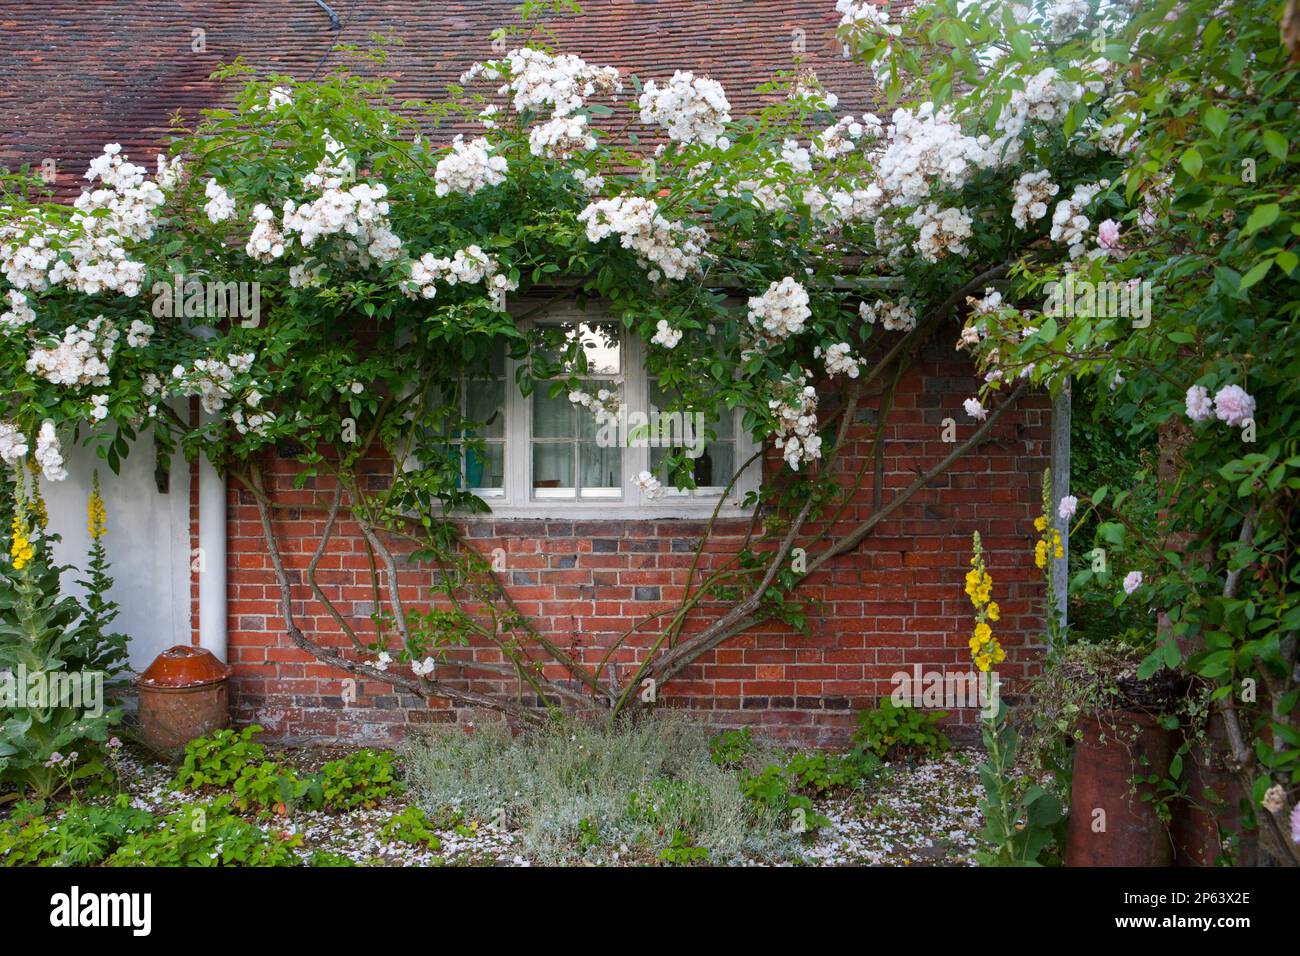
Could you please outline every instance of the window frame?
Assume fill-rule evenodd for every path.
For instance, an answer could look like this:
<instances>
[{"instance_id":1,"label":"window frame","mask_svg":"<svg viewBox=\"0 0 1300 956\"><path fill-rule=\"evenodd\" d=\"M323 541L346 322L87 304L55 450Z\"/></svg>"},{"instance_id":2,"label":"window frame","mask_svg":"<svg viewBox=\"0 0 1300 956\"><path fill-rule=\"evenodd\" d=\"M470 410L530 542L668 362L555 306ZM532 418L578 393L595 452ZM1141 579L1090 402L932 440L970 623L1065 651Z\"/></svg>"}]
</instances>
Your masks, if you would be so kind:
<instances>
[{"instance_id":1,"label":"window frame","mask_svg":"<svg viewBox=\"0 0 1300 956\"><path fill-rule=\"evenodd\" d=\"M620 498L534 498L532 486L533 450L532 431L533 397L523 395L517 384L516 372L527 359L505 357L504 494L486 497L476 489L467 489L481 498L491 511L465 517L476 519L518 518L607 520L632 520L666 518L708 518L718 506L719 495L667 494L653 499L639 490L632 479L650 465L650 446L623 448ZM620 359L623 380L621 399L628 413L648 411L648 377L644 366L649 344L624 330ZM718 511L720 517L750 517L754 508L744 506L745 497L761 485L762 458L749 462ZM525 335L538 325L600 321L599 313L566 303L546 308L543 314L519 322ZM748 461L760 447L741 426L741 411L734 410L735 460L738 466ZM511 312L530 312L540 303L521 300L511 303Z\"/></svg>"}]
</instances>

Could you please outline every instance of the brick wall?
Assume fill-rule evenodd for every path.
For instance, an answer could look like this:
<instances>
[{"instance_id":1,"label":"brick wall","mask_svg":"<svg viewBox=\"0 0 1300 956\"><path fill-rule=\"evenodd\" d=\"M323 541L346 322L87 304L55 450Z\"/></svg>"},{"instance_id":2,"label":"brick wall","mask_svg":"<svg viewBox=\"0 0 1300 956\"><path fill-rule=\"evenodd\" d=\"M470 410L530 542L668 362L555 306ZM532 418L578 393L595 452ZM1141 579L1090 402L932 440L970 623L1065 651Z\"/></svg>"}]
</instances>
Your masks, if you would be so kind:
<instances>
[{"instance_id":1,"label":"brick wall","mask_svg":"<svg viewBox=\"0 0 1300 956\"><path fill-rule=\"evenodd\" d=\"M749 725L770 736L816 745L843 744L858 710L893 691L892 674L920 663L925 670L969 670L970 605L962 589L972 531L981 532L1003 615L997 631L1009 657L999 670L1010 693L1034 669L1041 624L1041 584L1032 557L1032 519L1038 511L1039 484L1049 451L1050 401L1031 394L996 424L988 444L967 456L881 525L856 554L844 556L818 573L800 592L814 600L807 636L775 624L761 626L709 653L660 690L661 703L689 709L719 728ZM475 520L466 523L466 537L485 557L498 547L506 551L508 592L540 629L585 662L595 662L611 640L644 615L670 607L680 596L704 521ZM391 741L411 723L472 724L488 715L413 698L377 681L358 681L355 700L344 700L344 675L292 646L279 615L279 594L261 534L256 506L246 490L231 480L229 504L229 658L235 669L233 697L236 721L257 722L284 739ZM936 342L903 377L886 429L885 501L953 448L940 439L944 418L956 420L958 441L975 429L960 403L975 392L973 369L945 342ZM300 626L318 640L342 646L346 638L300 579L323 530L323 513L292 507L328 499L324 480L294 489L295 464L275 458L266 462L278 503L276 526L287 567L298 582L293 595ZM318 581L354 627L367 633L374 599L366 550L357 526L343 520L319 566ZM864 401L843 468L851 476L870 449L876 402ZM733 520L714 528L703 567L723 561L742 538L749 521ZM478 690L518 695L520 688L496 675L440 666L439 678L460 674ZM399 576L404 598L427 604L433 569L407 565ZM625 676L655 636L648 632L631 641L612 660ZM501 661L495 648L473 646L452 656L460 664ZM843 520L862 519L871 513L870 481ZM973 709L950 716L957 732L973 723ZM687 630L702 628L717 606L698 610Z\"/></svg>"}]
</instances>

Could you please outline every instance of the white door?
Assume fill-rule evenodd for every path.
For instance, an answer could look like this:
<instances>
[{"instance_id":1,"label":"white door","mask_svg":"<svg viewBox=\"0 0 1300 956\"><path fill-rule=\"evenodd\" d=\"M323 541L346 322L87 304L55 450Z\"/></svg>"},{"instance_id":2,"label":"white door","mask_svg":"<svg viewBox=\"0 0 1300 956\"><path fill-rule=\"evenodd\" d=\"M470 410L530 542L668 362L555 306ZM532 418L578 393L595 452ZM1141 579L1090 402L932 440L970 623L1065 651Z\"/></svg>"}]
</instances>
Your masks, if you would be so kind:
<instances>
[{"instance_id":1,"label":"white door","mask_svg":"<svg viewBox=\"0 0 1300 956\"><path fill-rule=\"evenodd\" d=\"M189 564L190 470L180 454L173 457L165 491L161 493L156 477L157 459L151 432L145 431L115 474L90 448L75 446L66 437L63 446L69 476L64 482L41 482L50 517L50 530L63 536L54 553L58 562L85 567L90 541L87 508L93 473L97 468L107 513L107 532L104 540L114 584L108 595L121 609L111 628L128 636L131 667L142 671L160 651L177 644L190 644L191 613ZM82 574L66 572L61 582L69 593L82 593L75 580Z\"/></svg>"}]
</instances>

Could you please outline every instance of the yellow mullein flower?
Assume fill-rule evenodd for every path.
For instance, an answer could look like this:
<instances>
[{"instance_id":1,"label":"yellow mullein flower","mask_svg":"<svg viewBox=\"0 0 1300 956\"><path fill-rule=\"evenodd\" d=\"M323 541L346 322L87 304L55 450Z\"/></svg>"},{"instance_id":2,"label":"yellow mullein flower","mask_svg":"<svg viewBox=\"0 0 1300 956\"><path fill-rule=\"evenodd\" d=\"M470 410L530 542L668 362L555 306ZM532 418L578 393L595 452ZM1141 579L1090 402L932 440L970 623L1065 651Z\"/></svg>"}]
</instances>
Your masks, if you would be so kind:
<instances>
[{"instance_id":1,"label":"yellow mullein flower","mask_svg":"<svg viewBox=\"0 0 1300 956\"><path fill-rule=\"evenodd\" d=\"M980 568L976 568L966 575L965 593L971 598L972 602L977 608L987 603L991 592L992 579Z\"/></svg>"},{"instance_id":2,"label":"yellow mullein flower","mask_svg":"<svg viewBox=\"0 0 1300 956\"><path fill-rule=\"evenodd\" d=\"M96 472L93 482L92 491L88 503L88 530L93 540L98 540L103 537L106 532L106 508L99 489L98 477Z\"/></svg>"},{"instance_id":3,"label":"yellow mullein flower","mask_svg":"<svg viewBox=\"0 0 1300 956\"><path fill-rule=\"evenodd\" d=\"M1035 550L1035 564L1040 569L1045 568L1047 561L1047 544L1045 540L1040 540L1036 543Z\"/></svg>"},{"instance_id":4,"label":"yellow mullein flower","mask_svg":"<svg viewBox=\"0 0 1300 956\"><path fill-rule=\"evenodd\" d=\"M997 620L1001 610L991 600L993 580L985 568L980 540L977 532L973 537L974 557L972 561L973 567L966 577L966 591L976 608L976 621L972 636L968 642L974 664L982 672L986 672L1005 659L1005 652L993 634L987 620Z\"/></svg>"},{"instance_id":5,"label":"yellow mullein flower","mask_svg":"<svg viewBox=\"0 0 1300 956\"><path fill-rule=\"evenodd\" d=\"M1047 527L1047 522L1045 516L1039 516L1034 519L1034 524L1035 530L1041 533L1045 531Z\"/></svg>"},{"instance_id":6,"label":"yellow mullein flower","mask_svg":"<svg viewBox=\"0 0 1300 956\"><path fill-rule=\"evenodd\" d=\"M11 545L11 559L16 570L22 570L32 559L34 555L34 549L28 537L26 523L21 513L22 505L21 501L13 519L13 537Z\"/></svg>"}]
</instances>

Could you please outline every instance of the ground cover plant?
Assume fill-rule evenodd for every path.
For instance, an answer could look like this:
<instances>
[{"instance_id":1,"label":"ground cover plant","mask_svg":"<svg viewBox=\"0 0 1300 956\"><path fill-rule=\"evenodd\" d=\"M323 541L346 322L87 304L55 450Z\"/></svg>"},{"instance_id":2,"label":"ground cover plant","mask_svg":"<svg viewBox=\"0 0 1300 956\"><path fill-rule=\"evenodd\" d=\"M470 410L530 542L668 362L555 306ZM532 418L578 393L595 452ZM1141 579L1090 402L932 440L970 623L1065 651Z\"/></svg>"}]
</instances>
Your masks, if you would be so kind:
<instances>
[{"instance_id":1,"label":"ground cover plant","mask_svg":"<svg viewBox=\"0 0 1300 956\"><path fill-rule=\"evenodd\" d=\"M974 760L964 752L913 752L913 760L898 765L864 758L860 752L784 751L741 730L717 736L684 717L669 714L613 724L566 720L513 737L501 727L416 737L401 751L276 749L258 742L256 728L218 732L191 743L183 759L171 767L126 744L110 751L117 782L104 793L11 803L0 812L0 866L118 866L581 865L642 866L971 862L979 821L974 809Z\"/></svg>"}]
</instances>

